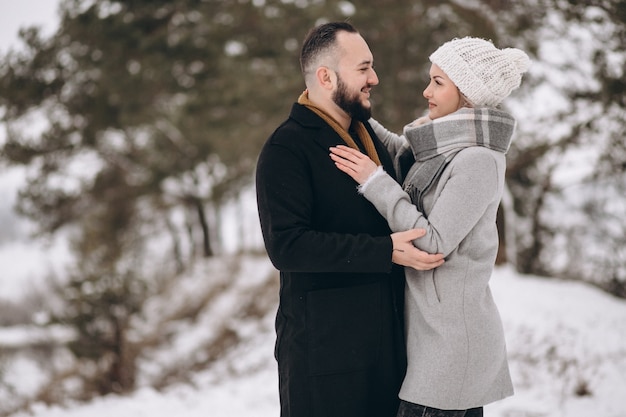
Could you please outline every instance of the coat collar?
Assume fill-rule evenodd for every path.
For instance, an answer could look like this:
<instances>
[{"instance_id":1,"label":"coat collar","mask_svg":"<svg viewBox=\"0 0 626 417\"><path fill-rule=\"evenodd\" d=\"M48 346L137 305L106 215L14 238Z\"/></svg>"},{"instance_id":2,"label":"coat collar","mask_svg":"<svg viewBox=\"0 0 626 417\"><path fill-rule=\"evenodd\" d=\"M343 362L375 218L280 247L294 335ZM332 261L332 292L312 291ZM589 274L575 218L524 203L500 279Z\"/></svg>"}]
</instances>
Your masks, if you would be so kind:
<instances>
[{"instance_id":1,"label":"coat collar","mask_svg":"<svg viewBox=\"0 0 626 417\"><path fill-rule=\"evenodd\" d=\"M300 104L294 103L289 117L305 129L319 130L310 136L315 142L327 150L332 146L335 146L339 144L345 144L339 134L326 122L312 111Z\"/></svg>"},{"instance_id":2,"label":"coat collar","mask_svg":"<svg viewBox=\"0 0 626 417\"><path fill-rule=\"evenodd\" d=\"M317 134L313 135L313 139L320 146L329 151L329 147L345 143L339 135L321 118L313 112L302 105L294 103L289 117L304 128L316 130L321 130ZM380 141L369 124L369 122L365 122L364 124L373 140L382 164L386 172L395 179L396 178L391 159L387 150Z\"/></svg>"},{"instance_id":3,"label":"coat collar","mask_svg":"<svg viewBox=\"0 0 626 417\"><path fill-rule=\"evenodd\" d=\"M302 105L298 103L294 103L291 110L290 117L294 120L299 124L306 128L312 128L317 129L327 127L329 127L327 123L317 115L313 112Z\"/></svg>"}]
</instances>

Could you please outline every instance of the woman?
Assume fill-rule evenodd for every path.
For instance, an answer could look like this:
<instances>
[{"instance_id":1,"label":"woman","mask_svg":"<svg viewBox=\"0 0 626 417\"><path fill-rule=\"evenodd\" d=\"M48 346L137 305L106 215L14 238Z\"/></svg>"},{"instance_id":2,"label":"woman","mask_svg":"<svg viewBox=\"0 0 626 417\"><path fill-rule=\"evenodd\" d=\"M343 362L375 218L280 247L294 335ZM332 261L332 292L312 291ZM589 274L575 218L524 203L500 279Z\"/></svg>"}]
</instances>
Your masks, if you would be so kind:
<instances>
[{"instance_id":1,"label":"woman","mask_svg":"<svg viewBox=\"0 0 626 417\"><path fill-rule=\"evenodd\" d=\"M360 183L359 190L385 217L394 231L417 227L427 229L427 234L414 242L419 249L432 253L443 253L447 259L443 265L431 271L406 270L406 321L408 368L399 396L401 401L398 417L426 416L465 417L482 416L482 406L514 394L508 367L502 323L488 284L493 269L498 246L496 214L504 190L505 158L515 126L515 119L495 107L520 85L522 76L530 64L528 56L519 49L499 49L486 40L467 37L446 42L431 55L430 83L422 94L428 101L429 115L406 126L402 137L391 133L374 120L370 120L376 133L395 156L395 167L402 182L402 187L366 156L356 150L343 146L331 148L331 156L337 167Z\"/></svg>"}]
</instances>

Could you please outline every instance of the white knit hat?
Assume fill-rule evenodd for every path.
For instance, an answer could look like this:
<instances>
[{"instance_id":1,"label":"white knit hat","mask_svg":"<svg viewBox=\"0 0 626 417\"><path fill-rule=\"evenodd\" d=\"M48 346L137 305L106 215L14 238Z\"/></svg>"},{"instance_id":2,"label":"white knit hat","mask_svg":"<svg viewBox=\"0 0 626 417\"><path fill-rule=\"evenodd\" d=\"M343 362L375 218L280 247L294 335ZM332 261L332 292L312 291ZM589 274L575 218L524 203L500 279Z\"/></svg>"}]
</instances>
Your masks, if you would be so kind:
<instances>
[{"instance_id":1,"label":"white knit hat","mask_svg":"<svg viewBox=\"0 0 626 417\"><path fill-rule=\"evenodd\" d=\"M430 55L430 61L438 66L454 83L465 97L475 106L488 106L495 107L515 89L519 87L521 83L522 74L527 71L530 65L530 60L526 53L519 49L513 48L498 49L489 41L478 38L466 37L454 39L445 43Z\"/></svg>"}]
</instances>

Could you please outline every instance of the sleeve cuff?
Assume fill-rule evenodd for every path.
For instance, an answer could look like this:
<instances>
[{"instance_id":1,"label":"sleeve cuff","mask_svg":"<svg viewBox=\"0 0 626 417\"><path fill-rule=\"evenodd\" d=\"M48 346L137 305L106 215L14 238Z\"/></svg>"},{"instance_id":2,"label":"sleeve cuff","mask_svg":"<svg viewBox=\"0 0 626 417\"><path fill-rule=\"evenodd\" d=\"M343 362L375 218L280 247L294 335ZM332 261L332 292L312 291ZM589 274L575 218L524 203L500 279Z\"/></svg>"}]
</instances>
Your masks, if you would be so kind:
<instances>
[{"instance_id":1,"label":"sleeve cuff","mask_svg":"<svg viewBox=\"0 0 626 417\"><path fill-rule=\"evenodd\" d=\"M376 170L370 175L364 183L359 185L357 189L360 194L364 194L366 189L371 182L376 178L382 175L385 175L385 172L382 166L378 166Z\"/></svg>"}]
</instances>

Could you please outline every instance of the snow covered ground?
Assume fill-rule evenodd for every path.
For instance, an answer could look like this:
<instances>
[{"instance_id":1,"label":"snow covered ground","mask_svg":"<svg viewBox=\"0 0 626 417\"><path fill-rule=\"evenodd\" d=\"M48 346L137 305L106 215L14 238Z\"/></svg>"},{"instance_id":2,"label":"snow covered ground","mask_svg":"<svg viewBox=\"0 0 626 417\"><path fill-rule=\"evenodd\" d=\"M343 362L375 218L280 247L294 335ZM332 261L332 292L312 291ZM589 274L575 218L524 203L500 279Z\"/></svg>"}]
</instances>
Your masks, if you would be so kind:
<instances>
[{"instance_id":1,"label":"snow covered ground","mask_svg":"<svg viewBox=\"0 0 626 417\"><path fill-rule=\"evenodd\" d=\"M515 396L486 407L485 415L489 417L626 417L626 303L586 284L521 276L506 267L497 269L492 281L492 289L500 308L506 331L512 372L516 391ZM132 395L103 397L87 404L75 404L66 408L35 405L30 413L15 414L11 417L142 417L180 416L191 417L277 417L279 413L277 390L276 366L272 356L274 339L272 326L274 311L274 307L257 325L246 330L247 339L210 369L195 375L191 384L179 385L161 392L148 388L141 388ZM257 265L255 269L268 272L267 265ZM238 279L251 278L247 272Z\"/></svg>"}]
</instances>

